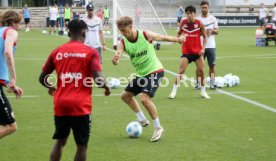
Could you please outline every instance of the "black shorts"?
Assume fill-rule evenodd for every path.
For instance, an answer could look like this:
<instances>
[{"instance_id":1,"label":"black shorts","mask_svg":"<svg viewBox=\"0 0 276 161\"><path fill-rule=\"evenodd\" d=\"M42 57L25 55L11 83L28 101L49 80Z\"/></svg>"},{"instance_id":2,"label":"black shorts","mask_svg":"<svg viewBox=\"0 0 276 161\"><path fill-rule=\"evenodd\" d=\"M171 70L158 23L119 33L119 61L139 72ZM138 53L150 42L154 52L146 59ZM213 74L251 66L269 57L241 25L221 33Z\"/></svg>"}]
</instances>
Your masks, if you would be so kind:
<instances>
[{"instance_id":1,"label":"black shorts","mask_svg":"<svg viewBox=\"0 0 276 161\"><path fill-rule=\"evenodd\" d=\"M13 112L10 104L8 100L3 91L3 88L0 84L0 125L4 125L3 126L14 123L15 121L14 117L12 116L12 112Z\"/></svg>"},{"instance_id":2,"label":"black shorts","mask_svg":"<svg viewBox=\"0 0 276 161\"><path fill-rule=\"evenodd\" d=\"M88 143L91 131L91 115L89 114L90 115L76 116L56 116L54 117L55 121L55 132L53 136L53 139L64 139L68 137L70 133L70 129L72 129L75 141L77 145L87 145Z\"/></svg>"},{"instance_id":3,"label":"black shorts","mask_svg":"<svg viewBox=\"0 0 276 161\"><path fill-rule=\"evenodd\" d=\"M182 53L181 58L185 58L189 60L188 61L189 63L194 62L201 57L201 55L193 54L183 54Z\"/></svg>"},{"instance_id":4,"label":"black shorts","mask_svg":"<svg viewBox=\"0 0 276 161\"><path fill-rule=\"evenodd\" d=\"M177 22L180 23L182 18L183 17L177 17Z\"/></svg>"},{"instance_id":5,"label":"black shorts","mask_svg":"<svg viewBox=\"0 0 276 161\"><path fill-rule=\"evenodd\" d=\"M133 93L135 96L139 94L140 93L145 93L149 95L150 97L154 97L155 94L163 77L164 77L164 71L160 71L162 72L153 73L148 75L144 77L135 77L128 85L125 89L125 91Z\"/></svg>"},{"instance_id":6,"label":"black shorts","mask_svg":"<svg viewBox=\"0 0 276 161\"><path fill-rule=\"evenodd\" d=\"M29 24L30 20L30 18L24 18L24 20L25 24Z\"/></svg>"},{"instance_id":7,"label":"black shorts","mask_svg":"<svg viewBox=\"0 0 276 161\"><path fill-rule=\"evenodd\" d=\"M216 63L216 48L206 48L205 51L204 55L204 59L206 59L207 56L208 66L209 64L209 66L217 64Z\"/></svg>"},{"instance_id":8,"label":"black shorts","mask_svg":"<svg viewBox=\"0 0 276 161\"><path fill-rule=\"evenodd\" d=\"M70 21L70 19L65 19L65 23L69 23Z\"/></svg>"},{"instance_id":9,"label":"black shorts","mask_svg":"<svg viewBox=\"0 0 276 161\"><path fill-rule=\"evenodd\" d=\"M266 24L265 19L266 18L263 18L259 20L259 24L260 26L264 26Z\"/></svg>"},{"instance_id":10,"label":"black shorts","mask_svg":"<svg viewBox=\"0 0 276 161\"><path fill-rule=\"evenodd\" d=\"M50 20L50 27L55 27L56 25L56 21L54 20Z\"/></svg>"}]
</instances>

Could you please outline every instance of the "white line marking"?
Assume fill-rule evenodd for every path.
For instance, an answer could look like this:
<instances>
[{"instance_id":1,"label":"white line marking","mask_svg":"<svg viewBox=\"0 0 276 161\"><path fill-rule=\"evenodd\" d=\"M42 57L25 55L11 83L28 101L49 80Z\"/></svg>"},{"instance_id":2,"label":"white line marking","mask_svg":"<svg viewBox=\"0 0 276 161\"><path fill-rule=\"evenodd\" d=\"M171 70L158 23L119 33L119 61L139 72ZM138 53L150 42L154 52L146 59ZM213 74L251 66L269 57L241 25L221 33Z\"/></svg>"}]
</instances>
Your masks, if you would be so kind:
<instances>
[{"instance_id":1,"label":"white line marking","mask_svg":"<svg viewBox=\"0 0 276 161\"><path fill-rule=\"evenodd\" d=\"M256 57L254 58L261 59L275 59L276 57Z\"/></svg>"},{"instance_id":2,"label":"white line marking","mask_svg":"<svg viewBox=\"0 0 276 161\"><path fill-rule=\"evenodd\" d=\"M96 97L104 97L106 95L102 94L94 94L91 96ZM108 96L120 96L122 94L111 94Z\"/></svg>"},{"instance_id":3,"label":"white line marking","mask_svg":"<svg viewBox=\"0 0 276 161\"><path fill-rule=\"evenodd\" d=\"M37 98L41 96L38 95L25 95L21 96L21 98ZM6 96L9 98L15 98L15 96Z\"/></svg>"},{"instance_id":4,"label":"white line marking","mask_svg":"<svg viewBox=\"0 0 276 161\"><path fill-rule=\"evenodd\" d=\"M246 98L244 97L239 96L234 94L230 92L227 92L223 90L217 89L217 91L228 96L238 99L253 105L263 108L272 112L276 113L276 109L260 103ZM177 74L169 70L165 69L166 72L174 76L177 76ZM194 80L192 80L189 78L185 76L184 79L186 79L192 82L194 82ZM108 48L107 50L114 52L116 51L113 50ZM123 56L128 57L129 57L128 55L124 54L123 55Z\"/></svg>"},{"instance_id":5,"label":"white line marking","mask_svg":"<svg viewBox=\"0 0 276 161\"><path fill-rule=\"evenodd\" d=\"M245 92L241 91L239 92L232 92L230 93L237 94L254 94L257 92L250 91L246 92L248 91L243 91ZM224 94L218 91L213 91L215 92L209 92L207 93L212 95L213 94Z\"/></svg>"}]
</instances>

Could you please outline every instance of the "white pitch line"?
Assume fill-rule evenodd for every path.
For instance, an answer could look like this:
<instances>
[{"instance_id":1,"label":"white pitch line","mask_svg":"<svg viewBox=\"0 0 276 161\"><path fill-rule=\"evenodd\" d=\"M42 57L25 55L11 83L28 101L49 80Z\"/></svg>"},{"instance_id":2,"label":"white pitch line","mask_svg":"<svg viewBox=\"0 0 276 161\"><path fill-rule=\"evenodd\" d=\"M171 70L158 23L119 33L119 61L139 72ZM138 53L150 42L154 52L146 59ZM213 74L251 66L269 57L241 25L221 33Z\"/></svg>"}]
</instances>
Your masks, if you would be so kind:
<instances>
[{"instance_id":1,"label":"white pitch line","mask_svg":"<svg viewBox=\"0 0 276 161\"><path fill-rule=\"evenodd\" d=\"M260 103L249 99L244 97L239 96L230 92L225 91L223 90L217 89L217 91L228 96L235 98L239 100L241 100L248 103L262 108L270 111L276 113L276 109ZM177 73L175 73L169 70L165 69L166 72L174 76L177 76ZM194 82L194 80L189 79L191 78L185 77L183 78L186 79L192 82ZM108 48L107 50L108 50L112 52L116 52L113 50ZM128 55L124 54L122 54L124 55L122 56L129 57Z\"/></svg>"},{"instance_id":2,"label":"white pitch line","mask_svg":"<svg viewBox=\"0 0 276 161\"><path fill-rule=\"evenodd\" d=\"M21 96L21 98L37 98L41 96L38 95L25 95ZM6 96L9 98L15 98L17 96Z\"/></svg>"},{"instance_id":3,"label":"white pitch line","mask_svg":"<svg viewBox=\"0 0 276 161\"><path fill-rule=\"evenodd\" d=\"M232 92L230 93L237 94L254 94L257 92L249 91L239 91L237 92ZM218 91L215 92L209 92L207 93L212 95L213 94L224 94Z\"/></svg>"},{"instance_id":4,"label":"white pitch line","mask_svg":"<svg viewBox=\"0 0 276 161\"><path fill-rule=\"evenodd\" d=\"M257 59L275 59L276 57L254 57Z\"/></svg>"}]
</instances>

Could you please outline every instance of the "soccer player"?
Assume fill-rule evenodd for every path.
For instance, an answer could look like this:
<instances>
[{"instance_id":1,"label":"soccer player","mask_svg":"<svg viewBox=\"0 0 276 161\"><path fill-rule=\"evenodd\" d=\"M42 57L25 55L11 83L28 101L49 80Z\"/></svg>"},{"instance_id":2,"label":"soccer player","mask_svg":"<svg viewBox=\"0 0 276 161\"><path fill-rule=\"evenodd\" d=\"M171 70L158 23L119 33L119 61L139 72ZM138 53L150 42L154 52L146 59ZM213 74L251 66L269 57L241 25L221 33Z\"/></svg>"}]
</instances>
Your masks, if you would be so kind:
<instances>
[{"instance_id":1,"label":"soccer player","mask_svg":"<svg viewBox=\"0 0 276 161\"><path fill-rule=\"evenodd\" d=\"M50 161L59 161L61 157L63 147L65 146L67 140L71 129L72 129L75 141L77 145L77 150L75 156L75 161L86 161L87 146L89 139L91 128L91 121L92 101L91 97L92 89L92 76L99 87L104 88L106 97L110 94L110 90L107 86L102 75L101 70L100 60L96 50L85 45L84 46L85 33L87 26L85 22L81 20L73 20L68 24L70 41L67 43L53 50L43 68L39 79L40 83L48 89L48 93L54 97L54 108L55 132L52 139L57 139L50 156ZM49 75L56 69L57 77L57 90L54 85L49 82L50 78Z\"/></svg>"},{"instance_id":2,"label":"soccer player","mask_svg":"<svg viewBox=\"0 0 276 161\"><path fill-rule=\"evenodd\" d=\"M271 22L275 24L276 26L276 3L274 3L274 8L272 9L272 13Z\"/></svg>"},{"instance_id":3,"label":"soccer player","mask_svg":"<svg viewBox=\"0 0 276 161\"><path fill-rule=\"evenodd\" d=\"M24 19L25 25L25 30L26 32L30 31L29 25L31 16L30 11L30 10L27 5L28 4L25 4L23 10L22 11Z\"/></svg>"},{"instance_id":4,"label":"soccer player","mask_svg":"<svg viewBox=\"0 0 276 161\"><path fill-rule=\"evenodd\" d=\"M16 43L18 39L18 32L20 25L21 20L21 16L17 12L9 10L5 12L2 16L1 20L0 35L0 126L0 139L16 131L17 125L15 121L15 117L8 99L5 95L3 87L7 87L9 93L14 93L17 99L18 99L23 95L23 91L20 87L16 86L16 81L17 77L16 76L15 65L13 56L15 52L16 47Z\"/></svg>"},{"instance_id":5,"label":"soccer player","mask_svg":"<svg viewBox=\"0 0 276 161\"><path fill-rule=\"evenodd\" d=\"M56 24L57 26L56 22L57 24L56 20L57 22L58 11L57 7L53 4L52 4L49 9L49 18L50 16L49 21L49 35L51 34L52 30L53 27L54 29L54 33L56 33Z\"/></svg>"},{"instance_id":6,"label":"soccer player","mask_svg":"<svg viewBox=\"0 0 276 161\"><path fill-rule=\"evenodd\" d=\"M184 10L181 4L181 2L178 3L177 16L177 24L179 28L180 23L182 19L182 16L184 12Z\"/></svg>"},{"instance_id":7,"label":"soccer player","mask_svg":"<svg viewBox=\"0 0 276 161\"><path fill-rule=\"evenodd\" d=\"M66 30L68 29L68 25L71 19L72 15L72 11L68 4L66 4L64 10L64 18Z\"/></svg>"},{"instance_id":8,"label":"soccer player","mask_svg":"<svg viewBox=\"0 0 276 161\"><path fill-rule=\"evenodd\" d=\"M104 21L103 26L104 24L105 29L108 29L108 23L110 16L110 11L107 5L105 5L104 12Z\"/></svg>"},{"instance_id":9,"label":"soccer player","mask_svg":"<svg viewBox=\"0 0 276 161\"><path fill-rule=\"evenodd\" d=\"M177 91L177 89L180 85L180 81L189 63L194 62L195 62L196 66L196 73L200 76L196 79L201 83L201 95L203 98L210 99L208 95L205 90L204 81L204 61L203 56L207 42L207 36L204 25L202 22L196 19L196 8L193 6L186 6L185 11L187 19L182 20L182 21L179 28L178 35L179 36L182 34L186 34L186 40L182 45L182 55L180 61L179 71L174 84L173 89L169 96L171 99L175 98ZM202 35L203 37L203 47L201 44L200 36Z\"/></svg>"},{"instance_id":10,"label":"soccer player","mask_svg":"<svg viewBox=\"0 0 276 161\"><path fill-rule=\"evenodd\" d=\"M204 59L207 58L208 63L209 67L210 85L210 89L216 90L215 81L215 73L216 55L216 50L215 35L217 35L219 31L218 22L216 18L212 15L209 12L209 2L205 1L202 1L200 7L201 5L201 15L196 18L201 21L205 26L207 37L208 38L204 54ZM203 40L203 37L200 38Z\"/></svg>"},{"instance_id":11,"label":"soccer player","mask_svg":"<svg viewBox=\"0 0 276 161\"><path fill-rule=\"evenodd\" d=\"M96 49L97 49L98 52L100 57L101 63L102 65L102 54L101 56L102 51L100 50L106 50L106 45L103 33L103 29L102 20L93 13L94 9L94 5L91 3L86 6L87 15L88 16L82 19L86 22L86 23L88 27L86 34L85 44Z\"/></svg>"},{"instance_id":12,"label":"soccer player","mask_svg":"<svg viewBox=\"0 0 276 161\"><path fill-rule=\"evenodd\" d=\"M180 38L160 35L149 31L142 31L133 29L133 22L132 18L127 16L123 16L117 20L117 26L121 33L124 37L118 45L117 51L112 60L113 64L116 65L119 63L120 58L124 51L130 56L131 62L135 68L136 72L136 77L129 84L125 89L121 96L121 98L135 113L139 122L140 122L143 127L147 126L150 124L144 115L138 103L135 98L136 95L140 94L141 101L144 107L146 108L152 119L154 124L154 132L151 139L152 142L158 141L161 137L164 130L160 124L158 114L155 106L152 100L161 80L164 75L164 71L163 67L161 63L157 57L153 46L151 41L165 41L182 43L186 39L183 35Z\"/></svg>"},{"instance_id":13,"label":"soccer player","mask_svg":"<svg viewBox=\"0 0 276 161\"><path fill-rule=\"evenodd\" d=\"M268 10L264 5L264 3L261 3L261 8L259 10L259 15L258 13L259 19L259 23L261 24L259 24L262 29L264 29L265 25L267 21L267 17L269 12Z\"/></svg>"}]
</instances>

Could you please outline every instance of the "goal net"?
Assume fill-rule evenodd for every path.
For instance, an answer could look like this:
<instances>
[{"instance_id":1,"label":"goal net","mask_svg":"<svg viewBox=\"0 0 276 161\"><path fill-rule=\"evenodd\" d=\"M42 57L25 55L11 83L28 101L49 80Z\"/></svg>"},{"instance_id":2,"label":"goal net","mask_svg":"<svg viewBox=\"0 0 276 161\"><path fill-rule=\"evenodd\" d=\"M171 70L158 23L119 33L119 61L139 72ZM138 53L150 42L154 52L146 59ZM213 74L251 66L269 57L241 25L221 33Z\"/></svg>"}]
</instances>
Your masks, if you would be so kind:
<instances>
[{"instance_id":1,"label":"goal net","mask_svg":"<svg viewBox=\"0 0 276 161\"><path fill-rule=\"evenodd\" d=\"M133 18L133 26L135 29L144 30L149 30L163 35L167 35L166 31L163 26L150 0L100 0L96 1L93 1L95 7L99 6L108 7L110 11L110 18L108 27L106 27L106 29L112 31L113 35L113 45L116 46L118 42L118 36L119 34L117 30L116 21L119 17L124 16L129 16Z\"/></svg>"}]
</instances>

